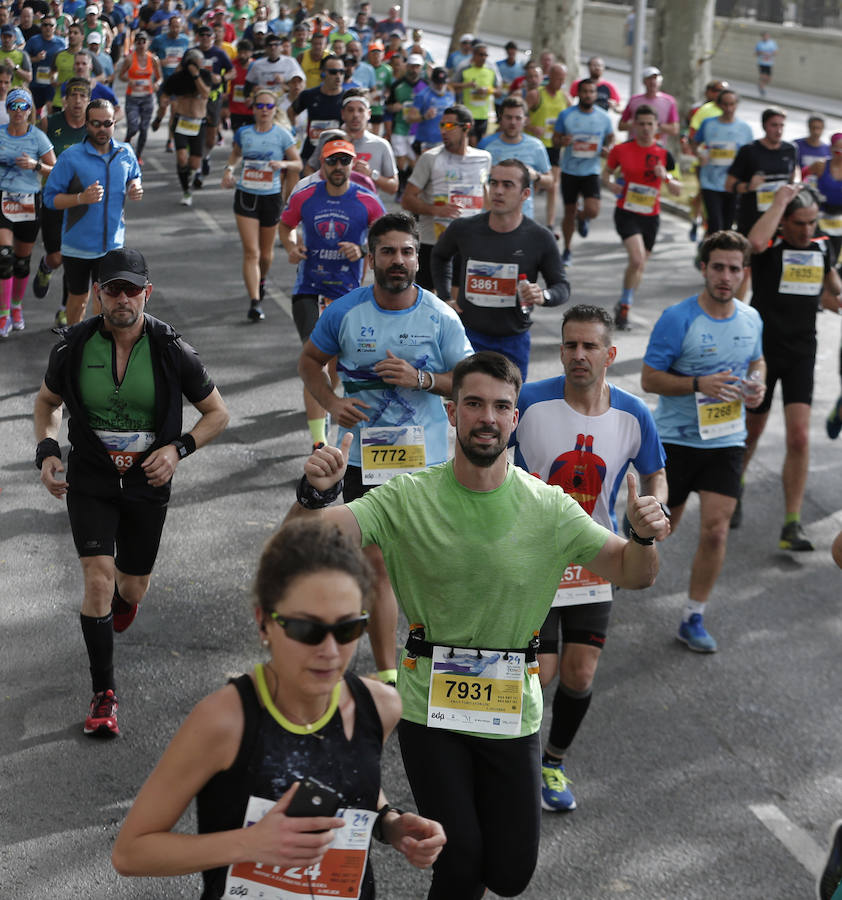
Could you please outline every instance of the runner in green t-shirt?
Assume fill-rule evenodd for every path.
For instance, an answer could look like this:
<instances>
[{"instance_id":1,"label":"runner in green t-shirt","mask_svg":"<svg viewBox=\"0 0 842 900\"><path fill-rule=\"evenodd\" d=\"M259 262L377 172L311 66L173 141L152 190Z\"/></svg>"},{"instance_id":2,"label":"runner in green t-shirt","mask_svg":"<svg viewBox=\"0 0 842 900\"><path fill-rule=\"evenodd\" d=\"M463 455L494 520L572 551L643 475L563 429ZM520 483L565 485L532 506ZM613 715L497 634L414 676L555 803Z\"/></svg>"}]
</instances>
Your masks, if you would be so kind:
<instances>
[{"instance_id":1,"label":"runner in green t-shirt","mask_svg":"<svg viewBox=\"0 0 842 900\"><path fill-rule=\"evenodd\" d=\"M397 681L404 705L399 734L405 769L421 815L435 809L449 840L434 868L432 895L480 897L483 887L509 897L525 891L536 864L540 831L540 724L542 704L532 641L551 605L561 573L574 562L624 588L643 588L653 583L659 561L653 540L668 534L668 521L655 497L639 497L631 475L627 511L634 539L628 543L593 521L574 499L507 463L506 446L518 419L516 403L521 383L519 370L501 354L481 351L455 365L448 414L457 438L454 460L413 475L400 475L352 503L325 511L323 515L362 543L379 545L398 600L412 624ZM309 457L298 492L299 508L320 509L337 497L351 442L348 435L340 448L324 447ZM506 813L502 829L498 812Z\"/></svg>"}]
</instances>

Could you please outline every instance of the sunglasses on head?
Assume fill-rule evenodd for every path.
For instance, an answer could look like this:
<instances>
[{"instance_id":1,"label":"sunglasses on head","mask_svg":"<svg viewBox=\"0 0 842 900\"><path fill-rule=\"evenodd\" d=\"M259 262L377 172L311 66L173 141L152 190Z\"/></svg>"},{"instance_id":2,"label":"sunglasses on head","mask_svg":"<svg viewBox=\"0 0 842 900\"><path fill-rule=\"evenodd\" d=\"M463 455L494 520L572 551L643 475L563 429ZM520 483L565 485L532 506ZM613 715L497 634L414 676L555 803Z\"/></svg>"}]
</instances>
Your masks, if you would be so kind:
<instances>
[{"instance_id":1,"label":"sunglasses on head","mask_svg":"<svg viewBox=\"0 0 842 900\"><path fill-rule=\"evenodd\" d=\"M267 109L274 109L276 105L274 102L258 102L254 104L255 108L260 110Z\"/></svg>"},{"instance_id":2,"label":"sunglasses on head","mask_svg":"<svg viewBox=\"0 0 842 900\"><path fill-rule=\"evenodd\" d=\"M365 611L357 618L346 620L333 624L328 624L313 620L285 617L276 612L272 612L270 616L284 631L287 637L298 642L313 646L321 644L330 633L338 644L346 644L359 638L363 633L368 624L369 614Z\"/></svg>"},{"instance_id":3,"label":"sunglasses on head","mask_svg":"<svg viewBox=\"0 0 842 900\"><path fill-rule=\"evenodd\" d=\"M12 102L8 105L8 109L12 111L26 111L30 110L31 106L27 101L17 100Z\"/></svg>"},{"instance_id":4,"label":"sunglasses on head","mask_svg":"<svg viewBox=\"0 0 842 900\"><path fill-rule=\"evenodd\" d=\"M111 297L117 297L121 294L125 294L128 297L137 297L145 288L145 286L138 286L126 281L117 280L106 283L100 286L102 292Z\"/></svg>"},{"instance_id":5,"label":"sunglasses on head","mask_svg":"<svg viewBox=\"0 0 842 900\"><path fill-rule=\"evenodd\" d=\"M325 159L326 164L331 167L339 165L343 166L347 166L351 164L353 160L353 157L347 154L334 154Z\"/></svg>"},{"instance_id":6,"label":"sunglasses on head","mask_svg":"<svg viewBox=\"0 0 842 900\"><path fill-rule=\"evenodd\" d=\"M97 128L102 128L106 129L109 128L115 124L114 121L109 119L110 120L88 120L88 124L92 127Z\"/></svg>"}]
</instances>

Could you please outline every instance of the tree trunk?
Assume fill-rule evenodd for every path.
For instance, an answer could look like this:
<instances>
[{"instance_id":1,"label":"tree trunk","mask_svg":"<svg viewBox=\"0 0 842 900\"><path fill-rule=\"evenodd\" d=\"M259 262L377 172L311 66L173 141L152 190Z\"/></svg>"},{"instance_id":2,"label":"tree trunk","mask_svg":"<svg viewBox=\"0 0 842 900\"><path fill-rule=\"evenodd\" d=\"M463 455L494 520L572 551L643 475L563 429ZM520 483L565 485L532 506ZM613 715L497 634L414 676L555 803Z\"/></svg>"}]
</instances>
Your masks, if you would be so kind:
<instances>
[{"instance_id":1,"label":"tree trunk","mask_svg":"<svg viewBox=\"0 0 842 900\"><path fill-rule=\"evenodd\" d=\"M454 23L448 54L458 49L461 35L467 33L476 34L487 0L461 0L461 4Z\"/></svg>"},{"instance_id":2,"label":"tree trunk","mask_svg":"<svg viewBox=\"0 0 842 900\"><path fill-rule=\"evenodd\" d=\"M552 50L560 61L566 64L568 71L566 85L569 86L578 76L581 35L581 28L584 0L536 0L532 37L532 58L537 60L543 50Z\"/></svg>"},{"instance_id":3,"label":"tree trunk","mask_svg":"<svg viewBox=\"0 0 842 900\"><path fill-rule=\"evenodd\" d=\"M713 17L715 0L659 0L656 12L653 46L653 64L659 67L663 75L663 90L675 96L682 121L692 107L703 100L705 83L710 79L712 66L716 70L717 61L710 58L713 48Z\"/></svg>"}]
</instances>

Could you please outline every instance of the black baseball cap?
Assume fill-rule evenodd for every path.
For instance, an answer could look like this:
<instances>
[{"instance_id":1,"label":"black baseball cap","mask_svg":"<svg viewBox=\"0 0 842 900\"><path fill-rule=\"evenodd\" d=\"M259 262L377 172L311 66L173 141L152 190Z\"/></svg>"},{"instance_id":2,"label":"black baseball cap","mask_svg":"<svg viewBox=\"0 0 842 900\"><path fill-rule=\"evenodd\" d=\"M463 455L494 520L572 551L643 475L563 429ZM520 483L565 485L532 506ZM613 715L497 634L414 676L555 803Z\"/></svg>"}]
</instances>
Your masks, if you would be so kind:
<instances>
[{"instance_id":1,"label":"black baseball cap","mask_svg":"<svg viewBox=\"0 0 842 900\"><path fill-rule=\"evenodd\" d=\"M437 84L447 83L447 70L442 67L435 67L431 74L431 81Z\"/></svg>"},{"instance_id":2,"label":"black baseball cap","mask_svg":"<svg viewBox=\"0 0 842 900\"><path fill-rule=\"evenodd\" d=\"M208 25L202 25L198 28L197 28L195 33L197 36L206 35L213 35L214 33L213 29Z\"/></svg>"},{"instance_id":3,"label":"black baseball cap","mask_svg":"<svg viewBox=\"0 0 842 900\"><path fill-rule=\"evenodd\" d=\"M101 260L98 270L98 284L105 284L117 280L126 281L136 286L142 287L148 283L148 267L145 259L140 251L127 248L120 248L108 252Z\"/></svg>"}]
</instances>

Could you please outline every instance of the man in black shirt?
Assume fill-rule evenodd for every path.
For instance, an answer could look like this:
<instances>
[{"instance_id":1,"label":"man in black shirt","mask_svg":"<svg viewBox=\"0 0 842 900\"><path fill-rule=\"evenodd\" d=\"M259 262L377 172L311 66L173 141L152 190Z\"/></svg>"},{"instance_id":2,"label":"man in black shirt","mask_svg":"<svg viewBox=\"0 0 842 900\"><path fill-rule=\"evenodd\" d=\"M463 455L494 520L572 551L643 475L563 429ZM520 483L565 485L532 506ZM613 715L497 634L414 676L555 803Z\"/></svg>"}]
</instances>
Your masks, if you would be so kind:
<instances>
[{"instance_id":1,"label":"man in black shirt","mask_svg":"<svg viewBox=\"0 0 842 900\"><path fill-rule=\"evenodd\" d=\"M786 445L782 476L786 515L779 543L780 550L811 551L813 546L804 533L800 523L800 513L806 486L809 457L809 423L816 349L815 321L819 307L839 312L842 283L828 255L825 238L815 239L819 199L812 189L799 184L784 184L777 189L770 205L747 234L754 253L751 264L753 287L752 303L763 319L763 354L767 365L765 397L760 406L746 411L747 434L743 473L766 425L776 383L781 382L785 417ZM740 525L741 503L732 519L732 528Z\"/></svg>"},{"instance_id":2,"label":"man in black shirt","mask_svg":"<svg viewBox=\"0 0 842 900\"><path fill-rule=\"evenodd\" d=\"M321 62L322 82L318 87L303 90L293 102L291 107L295 117L306 110L308 117L307 137L301 151L303 159L308 160L314 151L320 132L328 128L341 128L342 97L344 90L343 84L345 72L344 63L340 57L332 54L323 58Z\"/></svg>"},{"instance_id":3,"label":"man in black shirt","mask_svg":"<svg viewBox=\"0 0 842 900\"><path fill-rule=\"evenodd\" d=\"M549 231L521 213L523 202L529 195L531 179L527 167L518 159L501 160L491 170L488 185L491 210L480 215L454 220L445 230L432 250L431 262L433 279L439 298L450 299L452 287L458 290L457 298L450 303L460 313L468 337L475 350L492 350L501 353L517 364L526 381L530 348L531 307L536 306L559 306L570 298L570 290L557 244ZM449 264L457 253L459 259L458 282L450 283ZM542 289L536 282L540 272L547 287Z\"/></svg>"}]
</instances>

